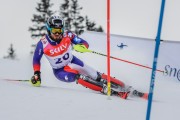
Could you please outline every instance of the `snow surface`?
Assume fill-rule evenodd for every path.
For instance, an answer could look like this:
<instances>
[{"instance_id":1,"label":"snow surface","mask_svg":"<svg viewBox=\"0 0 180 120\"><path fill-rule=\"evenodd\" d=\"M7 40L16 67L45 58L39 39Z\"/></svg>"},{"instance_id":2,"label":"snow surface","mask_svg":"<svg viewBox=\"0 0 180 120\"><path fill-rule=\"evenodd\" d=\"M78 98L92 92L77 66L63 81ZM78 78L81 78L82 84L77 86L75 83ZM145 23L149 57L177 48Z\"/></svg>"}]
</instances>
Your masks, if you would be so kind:
<instances>
[{"instance_id":1,"label":"snow surface","mask_svg":"<svg viewBox=\"0 0 180 120\"><path fill-rule=\"evenodd\" d=\"M83 87L74 83L64 83L56 79L53 74L50 66L47 60L43 56L41 69L42 75L42 87L34 87L28 82L15 82L3 80L3 78L12 79L30 79L33 74L32 61L32 55L27 54L19 55L17 60L0 59L0 120L115 120L119 119L124 120L145 120L146 116L147 105L147 101L142 99L136 98L129 98L128 100L124 100L118 97L112 96L110 101L107 96ZM162 76L157 74L158 79L155 84L154 99L152 105L151 120L180 120L179 112L180 104L179 105L180 97L179 95L180 91L179 82L175 81L165 80ZM138 68L137 67L138 71L134 70L131 74L132 70L127 69L133 65L124 66L123 68L119 66L120 61L111 60L112 67L111 74L116 75L115 77L123 80L124 82L134 86L144 92L148 92L149 88L150 75L151 71L146 69ZM74 54L91 66L99 71L106 73L106 57L94 54L88 53L80 53L74 52ZM102 38L96 38L96 42L90 42L90 49L93 49L103 53L107 51L103 51ZM132 80L129 78L138 75L142 75L142 80L137 79L135 78ZM143 75L145 71L148 74L149 80L144 80ZM123 72L123 75L118 75L117 72ZM117 51L111 51L114 56ZM85 37L95 39L91 36L87 36ZM128 73L122 71L124 70L130 71ZM98 46L101 45L101 47L92 47L94 46Z\"/></svg>"}]
</instances>

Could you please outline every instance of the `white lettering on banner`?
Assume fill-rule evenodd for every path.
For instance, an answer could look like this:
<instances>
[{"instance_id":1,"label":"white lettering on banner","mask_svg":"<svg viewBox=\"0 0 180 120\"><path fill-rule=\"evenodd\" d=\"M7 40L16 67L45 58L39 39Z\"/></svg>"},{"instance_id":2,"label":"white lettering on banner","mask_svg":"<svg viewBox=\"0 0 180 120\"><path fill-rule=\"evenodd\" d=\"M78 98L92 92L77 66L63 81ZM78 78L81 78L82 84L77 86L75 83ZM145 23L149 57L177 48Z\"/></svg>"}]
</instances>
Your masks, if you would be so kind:
<instances>
[{"instance_id":1,"label":"white lettering on banner","mask_svg":"<svg viewBox=\"0 0 180 120\"><path fill-rule=\"evenodd\" d=\"M65 44L60 46L56 48L50 50L51 55L55 54L53 53L58 53L66 49L67 47L67 43Z\"/></svg>"}]
</instances>

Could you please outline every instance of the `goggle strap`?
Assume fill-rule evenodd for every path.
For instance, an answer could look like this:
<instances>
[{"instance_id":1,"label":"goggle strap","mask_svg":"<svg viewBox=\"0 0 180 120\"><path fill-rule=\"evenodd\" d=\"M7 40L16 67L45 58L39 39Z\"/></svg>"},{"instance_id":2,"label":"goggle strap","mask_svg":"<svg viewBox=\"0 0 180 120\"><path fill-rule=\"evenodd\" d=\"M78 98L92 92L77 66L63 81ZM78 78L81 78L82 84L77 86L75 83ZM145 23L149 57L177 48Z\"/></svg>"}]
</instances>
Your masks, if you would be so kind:
<instances>
[{"instance_id":1,"label":"goggle strap","mask_svg":"<svg viewBox=\"0 0 180 120\"><path fill-rule=\"evenodd\" d=\"M46 22L46 27L50 32L51 29Z\"/></svg>"}]
</instances>

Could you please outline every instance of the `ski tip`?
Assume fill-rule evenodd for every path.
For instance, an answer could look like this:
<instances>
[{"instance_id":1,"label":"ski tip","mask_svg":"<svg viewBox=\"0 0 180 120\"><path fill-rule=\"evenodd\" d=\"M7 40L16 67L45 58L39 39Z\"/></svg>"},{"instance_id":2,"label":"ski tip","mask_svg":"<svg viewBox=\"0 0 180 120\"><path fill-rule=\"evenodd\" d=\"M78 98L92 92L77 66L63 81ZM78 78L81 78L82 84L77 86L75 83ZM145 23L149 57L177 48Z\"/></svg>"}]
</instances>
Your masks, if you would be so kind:
<instances>
[{"instance_id":1,"label":"ski tip","mask_svg":"<svg viewBox=\"0 0 180 120\"><path fill-rule=\"evenodd\" d=\"M148 93L144 93L142 97L143 98L146 100L148 100L149 93L148 95Z\"/></svg>"}]
</instances>

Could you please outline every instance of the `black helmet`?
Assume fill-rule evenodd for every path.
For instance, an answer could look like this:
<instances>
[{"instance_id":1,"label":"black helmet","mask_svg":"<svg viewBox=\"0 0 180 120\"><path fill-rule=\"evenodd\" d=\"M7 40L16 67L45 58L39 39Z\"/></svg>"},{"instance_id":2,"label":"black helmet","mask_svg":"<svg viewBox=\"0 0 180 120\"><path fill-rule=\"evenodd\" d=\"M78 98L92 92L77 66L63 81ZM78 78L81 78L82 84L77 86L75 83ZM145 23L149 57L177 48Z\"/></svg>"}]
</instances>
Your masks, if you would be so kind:
<instances>
[{"instance_id":1,"label":"black helmet","mask_svg":"<svg viewBox=\"0 0 180 120\"><path fill-rule=\"evenodd\" d=\"M49 34L50 34L51 28L61 28L64 32L64 23L63 19L58 16L52 16L49 18L48 19L46 23L46 27ZM62 32L62 34L63 34L63 33Z\"/></svg>"}]
</instances>

